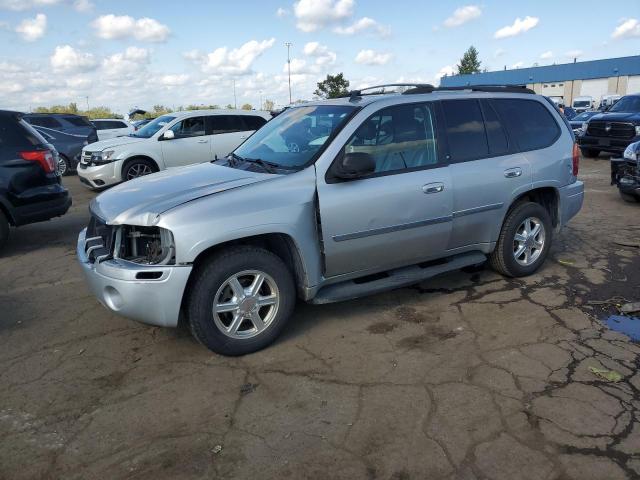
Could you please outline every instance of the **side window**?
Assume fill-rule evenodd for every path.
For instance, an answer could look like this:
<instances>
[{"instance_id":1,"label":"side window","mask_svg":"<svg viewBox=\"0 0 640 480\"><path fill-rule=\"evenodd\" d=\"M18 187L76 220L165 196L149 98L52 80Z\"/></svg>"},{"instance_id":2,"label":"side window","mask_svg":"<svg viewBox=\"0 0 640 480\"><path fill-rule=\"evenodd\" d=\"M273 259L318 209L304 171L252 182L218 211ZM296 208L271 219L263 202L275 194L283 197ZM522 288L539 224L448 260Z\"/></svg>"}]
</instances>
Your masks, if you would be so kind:
<instances>
[{"instance_id":1,"label":"side window","mask_svg":"<svg viewBox=\"0 0 640 480\"><path fill-rule=\"evenodd\" d=\"M0 147L5 147L28 148L43 143L38 137L33 128L26 123L7 116L0 120Z\"/></svg>"},{"instance_id":2,"label":"side window","mask_svg":"<svg viewBox=\"0 0 640 480\"><path fill-rule=\"evenodd\" d=\"M429 106L412 104L392 107L383 110L375 114L365 121L352 136L345 146L344 153L362 152L370 154L374 159L376 163L375 173L391 172L430 166L438 164L433 112Z\"/></svg>"},{"instance_id":3,"label":"side window","mask_svg":"<svg viewBox=\"0 0 640 480\"><path fill-rule=\"evenodd\" d=\"M105 122L99 121L93 121L94 127L95 125L96 130L105 130L109 128L109 127L105 125Z\"/></svg>"},{"instance_id":4,"label":"side window","mask_svg":"<svg viewBox=\"0 0 640 480\"><path fill-rule=\"evenodd\" d=\"M124 128L128 128L127 124L123 123L125 122L113 121L115 122L108 122L112 125L109 127L115 129Z\"/></svg>"},{"instance_id":5,"label":"side window","mask_svg":"<svg viewBox=\"0 0 640 480\"><path fill-rule=\"evenodd\" d=\"M263 126L267 122L263 117L247 115L242 117L244 121L246 131L247 130L257 130Z\"/></svg>"},{"instance_id":6,"label":"side window","mask_svg":"<svg viewBox=\"0 0 640 480\"><path fill-rule=\"evenodd\" d=\"M483 119L478 100L448 100L442 102L451 159L454 162L459 162L477 159L487 157L489 152Z\"/></svg>"},{"instance_id":7,"label":"side window","mask_svg":"<svg viewBox=\"0 0 640 480\"><path fill-rule=\"evenodd\" d=\"M489 102L483 100L481 102L484 118L484 122L488 141L489 151L491 156L499 156L507 154L509 151L509 146L506 131L499 118L494 108L490 104Z\"/></svg>"},{"instance_id":8,"label":"side window","mask_svg":"<svg viewBox=\"0 0 640 480\"><path fill-rule=\"evenodd\" d=\"M213 126L212 131L213 134L220 134L238 132L247 130L243 122L241 117L237 115L217 115L210 117L212 121Z\"/></svg>"},{"instance_id":9,"label":"side window","mask_svg":"<svg viewBox=\"0 0 640 480\"><path fill-rule=\"evenodd\" d=\"M508 126L511 136L515 141L521 151L529 151L548 147L556 140L560 133L559 127L550 112L539 101L520 99L495 99L491 101L504 123Z\"/></svg>"},{"instance_id":10,"label":"side window","mask_svg":"<svg viewBox=\"0 0 640 480\"><path fill-rule=\"evenodd\" d=\"M187 118L175 124L174 126L170 128L174 133L177 138L184 138L201 136L205 136L205 117L195 117Z\"/></svg>"}]
</instances>

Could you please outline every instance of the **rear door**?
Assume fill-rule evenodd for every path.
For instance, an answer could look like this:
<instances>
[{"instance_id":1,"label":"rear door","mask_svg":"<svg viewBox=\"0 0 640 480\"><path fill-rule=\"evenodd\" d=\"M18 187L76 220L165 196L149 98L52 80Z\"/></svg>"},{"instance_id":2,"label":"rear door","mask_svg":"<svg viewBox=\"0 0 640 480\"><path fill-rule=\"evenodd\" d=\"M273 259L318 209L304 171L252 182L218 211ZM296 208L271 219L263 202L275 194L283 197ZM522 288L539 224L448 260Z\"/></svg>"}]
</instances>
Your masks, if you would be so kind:
<instances>
[{"instance_id":1,"label":"rear door","mask_svg":"<svg viewBox=\"0 0 640 480\"><path fill-rule=\"evenodd\" d=\"M210 136L206 133L205 116L198 116L186 118L176 123L170 128L174 133L175 137L169 140L160 140L163 157L163 159L167 168L206 162L212 159L210 148Z\"/></svg>"},{"instance_id":2,"label":"rear door","mask_svg":"<svg viewBox=\"0 0 640 480\"><path fill-rule=\"evenodd\" d=\"M376 163L376 170L371 176L343 182L329 178L318 179L318 193L325 258L325 275L329 277L354 272L388 269L420 262L425 259L442 257L448 243L451 226L452 198L452 183L450 171L439 152L435 126L435 113L430 103L400 105L380 110L365 120L343 147L338 157L346 153L363 152L372 156Z\"/></svg>"},{"instance_id":3,"label":"rear door","mask_svg":"<svg viewBox=\"0 0 640 480\"><path fill-rule=\"evenodd\" d=\"M453 219L452 232L448 247L449 250L472 245L487 244L497 239L496 234L500 229L502 221L512 199L521 192L530 189L532 181L530 164L511 139L503 120L498 114L495 105L486 100L470 99L442 100L444 123L443 127L447 138L447 154L451 164L451 173L453 180Z\"/></svg>"}]
</instances>

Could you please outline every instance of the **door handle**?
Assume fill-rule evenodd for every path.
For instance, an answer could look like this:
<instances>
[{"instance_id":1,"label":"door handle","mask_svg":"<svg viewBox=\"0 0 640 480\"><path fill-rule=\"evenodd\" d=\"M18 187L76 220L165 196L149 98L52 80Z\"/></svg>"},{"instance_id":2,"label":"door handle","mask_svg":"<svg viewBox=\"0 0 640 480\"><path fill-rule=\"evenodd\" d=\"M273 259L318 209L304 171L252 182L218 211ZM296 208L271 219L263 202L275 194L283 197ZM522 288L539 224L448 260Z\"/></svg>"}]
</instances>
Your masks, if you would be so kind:
<instances>
[{"instance_id":1,"label":"door handle","mask_svg":"<svg viewBox=\"0 0 640 480\"><path fill-rule=\"evenodd\" d=\"M427 184L422 187L423 193L428 194L439 193L443 191L444 189L444 184L439 182L435 182L437 183L433 183Z\"/></svg>"},{"instance_id":2,"label":"door handle","mask_svg":"<svg viewBox=\"0 0 640 480\"><path fill-rule=\"evenodd\" d=\"M522 169L519 167L514 168L508 169L504 171L504 176L507 178L516 178L521 176L522 174Z\"/></svg>"},{"instance_id":3,"label":"door handle","mask_svg":"<svg viewBox=\"0 0 640 480\"><path fill-rule=\"evenodd\" d=\"M209 141L206 139L200 139L202 140L198 140L197 143L206 143Z\"/></svg>"}]
</instances>

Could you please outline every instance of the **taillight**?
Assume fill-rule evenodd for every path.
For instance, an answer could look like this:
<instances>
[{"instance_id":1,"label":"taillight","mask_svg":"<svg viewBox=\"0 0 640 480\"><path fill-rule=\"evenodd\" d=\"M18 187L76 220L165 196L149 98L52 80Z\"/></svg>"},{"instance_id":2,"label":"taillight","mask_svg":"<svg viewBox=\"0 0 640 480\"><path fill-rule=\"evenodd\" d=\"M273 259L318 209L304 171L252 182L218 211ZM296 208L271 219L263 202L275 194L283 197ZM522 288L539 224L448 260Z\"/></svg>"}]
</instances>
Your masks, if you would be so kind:
<instances>
[{"instance_id":1,"label":"taillight","mask_svg":"<svg viewBox=\"0 0 640 480\"><path fill-rule=\"evenodd\" d=\"M579 167L580 153L577 143L573 143L572 160L572 174L577 177L579 171Z\"/></svg>"},{"instance_id":2,"label":"taillight","mask_svg":"<svg viewBox=\"0 0 640 480\"><path fill-rule=\"evenodd\" d=\"M46 173L51 173L55 171L55 167L54 156L50 150L36 150L34 151L26 151L20 152L20 156L25 160L38 162L45 172Z\"/></svg>"}]
</instances>

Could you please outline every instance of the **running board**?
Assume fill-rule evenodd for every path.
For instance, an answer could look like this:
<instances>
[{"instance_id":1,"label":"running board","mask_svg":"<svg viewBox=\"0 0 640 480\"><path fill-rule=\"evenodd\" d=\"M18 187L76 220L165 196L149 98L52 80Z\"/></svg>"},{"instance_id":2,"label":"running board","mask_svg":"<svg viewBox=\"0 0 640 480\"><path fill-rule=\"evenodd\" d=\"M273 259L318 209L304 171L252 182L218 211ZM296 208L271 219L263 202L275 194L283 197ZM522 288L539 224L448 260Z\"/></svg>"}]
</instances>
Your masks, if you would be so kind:
<instances>
[{"instance_id":1,"label":"running board","mask_svg":"<svg viewBox=\"0 0 640 480\"><path fill-rule=\"evenodd\" d=\"M389 271L379 274L329 285L320 289L315 297L310 301L314 304L325 304L354 299L414 284L440 274L470 266L481 264L486 261L486 256L478 252L471 252L450 257L439 262L426 262L426 263ZM367 281L368 277L372 279Z\"/></svg>"}]
</instances>

